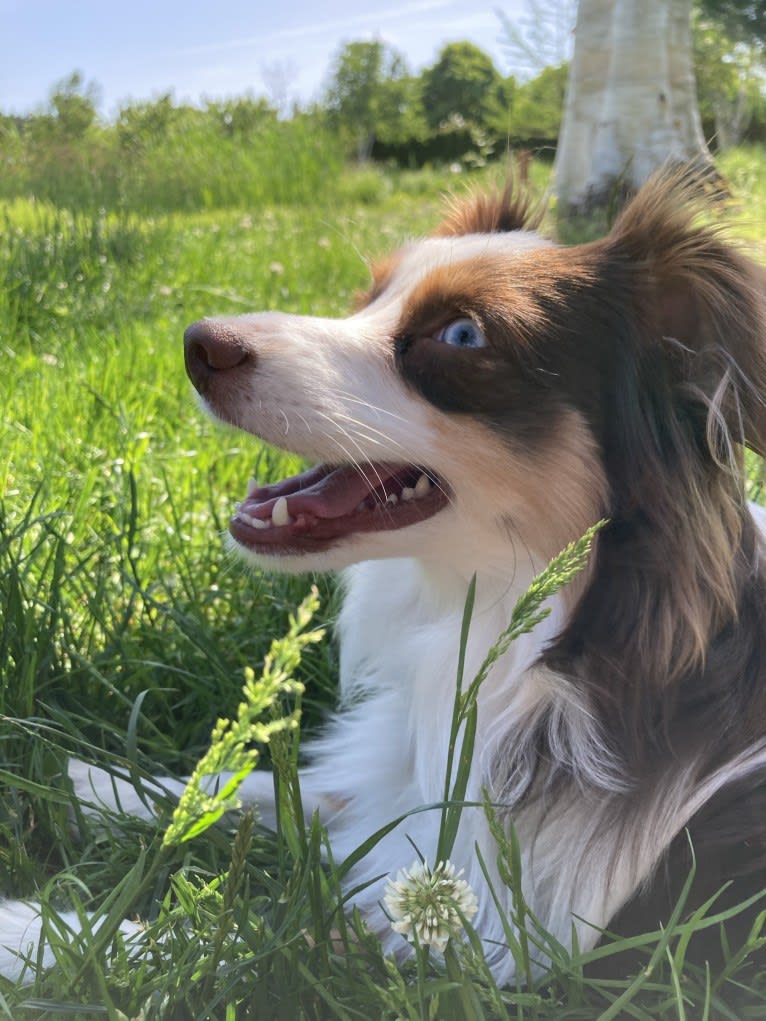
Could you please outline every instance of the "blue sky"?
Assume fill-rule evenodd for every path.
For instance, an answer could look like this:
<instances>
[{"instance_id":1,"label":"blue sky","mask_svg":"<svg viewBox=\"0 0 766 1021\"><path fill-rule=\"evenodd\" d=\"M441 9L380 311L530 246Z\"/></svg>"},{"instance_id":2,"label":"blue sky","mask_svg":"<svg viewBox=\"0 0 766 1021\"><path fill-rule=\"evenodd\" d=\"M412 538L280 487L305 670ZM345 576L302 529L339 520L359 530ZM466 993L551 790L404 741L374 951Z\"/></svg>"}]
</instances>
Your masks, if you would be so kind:
<instances>
[{"instance_id":1,"label":"blue sky","mask_svg":"<svg viewBox=\"0 0 766 1021\"><path fill-rule=\"evenodd\" d=\"M249 89L278 98L307 100L318 94L333 56L343 41L380 37L402 51L415 71L432 62L443 42L469 38L490 53L501 71L509 73L508 59L500 43L501 27L495 10L499 4L510 17L526 7L525 0L392 0L324 0L320 8L315 0L219 0L215 3L195 3L190 0L23 0L0 0L0 37L3 41L0 63L0 112L24 113L44 105L52 84L77 68L101 87L101 112L110 116L126 98L145 99L171 89L179 101L239 94Z\"/></svg>"}]
</instances>

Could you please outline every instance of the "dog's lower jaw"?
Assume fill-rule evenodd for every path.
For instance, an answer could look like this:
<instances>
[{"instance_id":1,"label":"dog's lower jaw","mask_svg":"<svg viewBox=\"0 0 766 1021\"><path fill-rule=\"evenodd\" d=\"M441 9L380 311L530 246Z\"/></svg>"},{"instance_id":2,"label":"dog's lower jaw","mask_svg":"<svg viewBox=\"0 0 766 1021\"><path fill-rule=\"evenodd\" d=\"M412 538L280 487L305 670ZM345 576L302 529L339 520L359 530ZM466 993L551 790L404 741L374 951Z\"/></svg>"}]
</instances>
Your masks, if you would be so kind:
<instances>
[{"instance_id":1,"label":"dog's lower jaw","mask_svg":"<svg viewBox=\"0 0 766 1021\"><path fill-rule=\"evenodd\" d=\"M485 592L494 591L501 597L511 589L521 595L536 574L544 569L558 548L549 553L536 550L533 543L515 526L512 515L498 514L462 493L453 491L450 501L432 516L401 528L348 533L324 548L313 550L306 546L299 550L263 547L258 550L237 540L236 534L229 534L227 544L230 551L250 566L271 572L295 574L338 572L369 561L413 560L419 567L422 583L435 591L457 593L458 600L464 601L468 582L475 575L482 579ZM579 538L579 533L566 537L567 541ZM580 583L576 578L575 585L579 593ZM524 579L526 583L521 590L518 586Z\"/></svg>"},{"instance_id":2,"label":"dog's lower jaw","mask_svg":"<svg viewBox=\"0 0 766 1021\"><path fill-rule=\"evenodd\" d=\"M231 552L251 567L284 574L296 574L338 572L365 561L390 559L407 555L400 540L392 541L386 537L393 533L369 533L345 537L332 545L319 551L257 551L244 545L231 535L227 539L227 544ZM410 526L406 531L422 533L428 523Z\"/></svg>"},{"instance_id":3,"label":"dog's lower jaw","mask_svg":"<svg viewBox=\"0 0 766 1021\"><path fill-rule=\"evenodd\" d=\"M461 525L460 516L454 507L447 506L434 517L394 530L353 533L344 536L325 548L315 551L305 549L299 552L288 549L284 551L255 550L238 541L234 534L228 537L228 549L252 567L282 573L337 572L367 561L373 561L411 558L430 566L429 570L455 577L461 584L478 569L498 564L500 556L506 563L515 560L514 545L498 533L497 539L488 540L486 551L476 546L468 556L459 556Z\"/></svg>"}]
</instances>

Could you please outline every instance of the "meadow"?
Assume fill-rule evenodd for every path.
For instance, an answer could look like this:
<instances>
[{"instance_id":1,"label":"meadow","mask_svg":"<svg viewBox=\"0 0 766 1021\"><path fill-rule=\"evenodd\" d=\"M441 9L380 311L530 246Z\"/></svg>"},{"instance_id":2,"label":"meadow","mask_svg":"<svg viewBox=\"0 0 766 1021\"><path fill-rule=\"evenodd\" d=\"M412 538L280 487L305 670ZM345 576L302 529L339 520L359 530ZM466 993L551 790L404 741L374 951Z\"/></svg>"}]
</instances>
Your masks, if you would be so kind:
<instances>
[{"instance_id":1,"label":"meadow","mask_svg":"<svg viewBox=\"0 0 766 1021\"><path fill-rule=\"evenodd\" d=\"M631 943L646 963L620 980L594 980L584 972L589 959L621 948L571 955L534 930L529 940L547 945L553 961L546 976L504 991L493 984L477 941L468 939L441 965L423 953L401 968L385 957L358 917L343 918L335 864L318 823L305 832L286 818L275 835L257 827L250 816L228 819L178 848L162 847L162 826L125 818L110 833L72 808L65 771L67 756L122 765L137 775L189 772L205 749L216 717L235 712L246 669L259 671L272 639L287 632L290 613L315 583L321 600L314 625L330 625L337 605L331 578L283 578L247 571L225 551L227 518L252 474L264 480L295 469L286 456L208 421L198 409L183 371L181 341L184 326L203 315L271 309L341 315L368 280L366 260L437 224L443 191L464 188L464 174L337 169L324 186L274 194L228 181L203 211L107 212L59 195L57 202L8 197L0 205L0 434L0 895L42 897L54 943L58 909L93 910L104 923L93 937L58 950L58 969L22 988L0 981L0 1018L225 1019L269 1018L504 1019L733 1019L766 1017L766 975L755 975L738 950L721 976L699 972L684 962L692 928L713 922L701 917ZM721 160L733 189L728 211L741 235L766 262L766 151L740 148ZM309 731L333 698L335 651L330 638L306 649L298 675L303 683L301 730ZM112 936L125 915L147 919L151 950L137 963ZM533 185L542 192L548 168L533 166ZM502 172L483 170L480 181Z\"/></svg>"}]
</instances>

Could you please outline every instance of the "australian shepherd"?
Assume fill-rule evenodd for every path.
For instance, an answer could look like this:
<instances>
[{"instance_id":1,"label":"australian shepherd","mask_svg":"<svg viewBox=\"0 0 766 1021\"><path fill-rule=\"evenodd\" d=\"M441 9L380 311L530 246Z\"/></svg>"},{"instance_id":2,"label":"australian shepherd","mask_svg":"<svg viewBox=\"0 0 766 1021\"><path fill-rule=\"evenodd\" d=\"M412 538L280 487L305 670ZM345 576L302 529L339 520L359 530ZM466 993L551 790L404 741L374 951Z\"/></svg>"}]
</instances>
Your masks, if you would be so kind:
<instances>
[{"instance_id":1,"label":"australian shepherd","mask_svg":"<svg viewBox=\"0 0 766 1021\"><path fill-rule=\"evenodd\" d=\"M470 582L476 576L475 605L467 642L465 676L472 678L530 582L555 554L603 518L586 571L550 600L548 617L496 662L479 691L475 749L452 860L478 896L476 927L497 980L511 981L514 965L500 915L513 907L496 871L497 845L480 802L485 794L519 839L526 899L538 920L563 944L593 947L605 929L628 935L664 924L695 861L688 912L720 892L714 910L737 903L766 887L766 586L761 511L746 502L743 453L766 450L766 276L703 216L689 183L665 173L645 186L602 240L567 248L542 237L529 204L509 191L456 203L433 236L409 244L373 267L373 283L352 315L341 320L268 312L198 321L185 334L186 369L205 409L216 418L309 460L314 468L268 485L250 484L230 523L233 546L258 567L289 572L343 570L344 602L339 618L340 698L338 710L308 747L300 784L307 813L319 812L339 861L385 824L402 819L347 876L355 905L389 950L407 947L384 912L384 878L413 863L413 846L433 863L441 813L414 810L442 802L463 611ZM76 763L71 772L80 797L146 812L146 800L112 777ZM8 902L0 910L6 973L39 934L34 907ZM268 823L274 810L271 777L256 772L243 790ZM714 956L720 935L715 927L691 941L701 959ZM741 913L731 921L729 942L744 941L753 918ZM502 903L492 897L480 858Z\"/></svg>"}]
</instances>

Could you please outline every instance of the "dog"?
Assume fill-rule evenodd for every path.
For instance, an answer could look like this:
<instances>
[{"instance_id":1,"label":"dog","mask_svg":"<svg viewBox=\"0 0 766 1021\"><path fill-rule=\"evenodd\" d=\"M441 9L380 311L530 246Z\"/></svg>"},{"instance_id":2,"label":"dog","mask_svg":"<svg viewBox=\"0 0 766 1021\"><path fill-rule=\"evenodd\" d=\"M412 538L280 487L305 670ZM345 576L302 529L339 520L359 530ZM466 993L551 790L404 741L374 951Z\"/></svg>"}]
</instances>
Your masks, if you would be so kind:
<instances>
[{"instance_id":1,"label":"dog","mask_svg":"<svg viewBox=\"0 0 766 1021\"><path fill-rule=\"evenodd\" d=\"M524 895L537 920L565 946L594 947L605 929L627 935L666 924L695 859L696 869L685 911L703 904L729 882L713 909L737 903L766 887L766 584L763 510L746 502L742 450L766 451L766 278L763 271L703 218L695 187L679 174L661 173L642 188L603 239L567 248L543 237L531 203L512 189L465 198L451 207L437 231L373 265L373 284L348 318L330 319L273 312L198 321L185 331L185 366L205 410L219 420L305 458L316 466L289 479L249 486L230 523L232 545L247 561L277 572L343 571L339 707L307 749L300 790L308 817L317 810L329 833L335 860L343 860L374 832L401 819L347 875L352 902L389 951L407 949L383 908L385 878L412 863L415 848L433 864L441 813L417 808L442 803L463 612L470 583L476 577L475 603L465 651L465 677L473 677L531 581L562 548L604 518L585 571L548 601L549 616L496 661L479 690L475 749L452 857L477 896L476 928L497 981L515 978L501 915L512 913L511 894L499 879L496 842L480 803L485 793L520 844ZM71 773L80 797L147 814L147 801L126 782L77 763ZM0 910L0 936L20 950L40 937L34 909L7 902ZM241 791L268 825L274 814L271 776L256 771ZM717 929L691 939L703 960L715 956ZM745 940L752 918L740 913L731 921L731 939ZM17 958L8 950L2 964L10 972ZM164 779L157 784L174 792L181 782Z\"/></svg>"}]
</instances>

